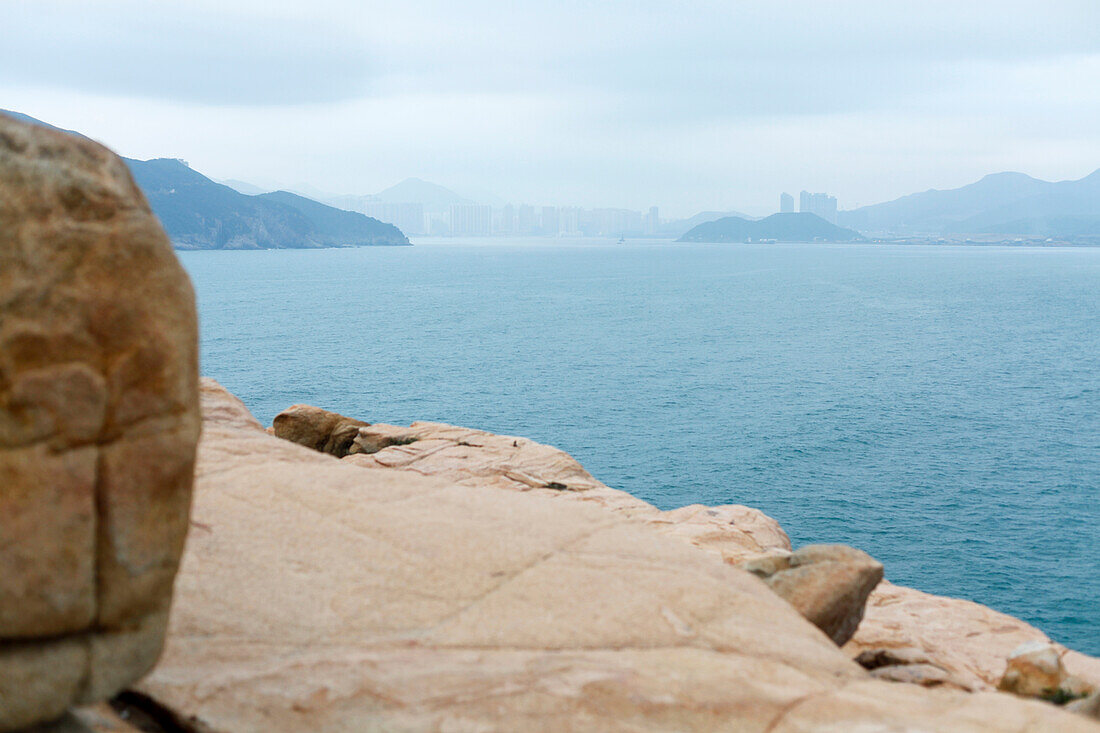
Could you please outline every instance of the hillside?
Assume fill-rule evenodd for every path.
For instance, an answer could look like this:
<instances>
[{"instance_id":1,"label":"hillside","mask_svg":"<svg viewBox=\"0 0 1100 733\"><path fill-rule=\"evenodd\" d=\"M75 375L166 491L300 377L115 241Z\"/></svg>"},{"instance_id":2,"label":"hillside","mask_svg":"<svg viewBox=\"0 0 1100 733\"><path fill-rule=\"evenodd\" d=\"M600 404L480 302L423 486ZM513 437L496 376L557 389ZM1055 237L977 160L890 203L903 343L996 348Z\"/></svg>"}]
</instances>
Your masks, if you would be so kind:
<instances>
[{"instance_id":1,"label":"hillside","mask_svg":"<svg viewBox=\"0 0 1100 733\"><path fill-rule=\"evenodd\" d=\"M142 161L126 159L127 164L176 247L183 249L249 249L304 248L386 245L408 245L408 240L397 228L361 214L339 210L288 192L280 192L251 196L214 182L176 159L157 159Z\"/></svg>"},{"instance_id":2,"label":"hillside","mask_svg":"<svg viewBox=\"0 0 1100 733\"><path fill-rule=\"evenodd\" d=\"M698 225L683 235L678 241L685 242L736 242L757 241L768 239L784 242L810 242L814 241L835 242L860 241L864 239L858 232L836 226L813 214L805 213L779 213L760 220L752 221L738 217L728 217Z\"/></svg>"},{"instance_id":3,"label":"hillside","mask_svg":"<svg viewBox=\"0 0 1100 733\"><path fill-rule=\"evenodd\" d=\"M217 183L192 169L181 160L164 158L143 161L123 158L175 246L181 249L257 249L395 245L409 245L408 239L398 228L364 215L340 210L288 192L278 192L256 196L243 194L229 186ZM62 129L21 113L0 110L4 114L25 122L56 130ZM85 137L69 130L61 131Z\"/></svg>"},{"instance_id":4,"label":"hillside","mask_svg":"<svg viewBox=\"0 0 1100 733\"><path fill-rule=\"evenodd\" d=\"M987 175L979 181L956 189L924 191L887 202L839 213L840 224L866 231L879 231L903 234L919 233L970 234L990 233L1041 236L1060 236L1079 229L1082 220L1095 218L1091 228L1100 223L1100 169L1087 177L1074 181L1050 182L1013 172Z\"/></svg>"}]
</instances>

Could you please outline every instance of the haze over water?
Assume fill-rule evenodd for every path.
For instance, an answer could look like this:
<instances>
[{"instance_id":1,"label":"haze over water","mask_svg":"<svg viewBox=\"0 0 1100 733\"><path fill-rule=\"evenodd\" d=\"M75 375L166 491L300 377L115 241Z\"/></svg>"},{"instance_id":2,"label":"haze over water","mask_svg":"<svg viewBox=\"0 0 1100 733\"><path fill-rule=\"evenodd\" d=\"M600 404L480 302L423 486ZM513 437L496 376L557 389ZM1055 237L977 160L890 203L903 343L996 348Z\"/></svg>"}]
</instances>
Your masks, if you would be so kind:
<instances>
[{"instance_id":1,"label":"haze over water","mask_svg":"<svg viewBox=\"0 0 1100 733\"><path fill-rule=\"evenodd\" d=\"M1098 655L1100 474L1100 248L941 247L869 245L723 245L568 243L498 240L395 248L180 253L199 291L204 371L238 394L264 424L290 403L308 402L373 422L436 420L528 437L566 449L600 480L667 508L693 503L751 505L778 519L796 544L840 541L864 549L885 563L888 579L927 591L972 599L1029 621L1072 648Z\"/></svg>"}]
</instances>

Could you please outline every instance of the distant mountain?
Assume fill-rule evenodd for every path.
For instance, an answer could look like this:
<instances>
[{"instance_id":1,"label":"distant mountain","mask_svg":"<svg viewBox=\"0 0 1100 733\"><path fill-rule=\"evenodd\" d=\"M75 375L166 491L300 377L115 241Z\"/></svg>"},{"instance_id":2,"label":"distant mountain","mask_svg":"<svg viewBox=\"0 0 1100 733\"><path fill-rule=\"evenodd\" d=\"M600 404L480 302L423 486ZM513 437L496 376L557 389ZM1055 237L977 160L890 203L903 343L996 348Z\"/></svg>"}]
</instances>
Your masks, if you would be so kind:
<instances>
[{"instance_id":1,"label":"distant mountain","mask_svg":"<svg viewBox=\"0 0 1100 733\"><path fill-rule=\"evenodd\" d=\"M416 178L409 178L374 195L371 199L384 203L419 203L424 205L425 209L445 209L453 204L470 204L475 202L461 196L448 188Z\"/></svg>"},{"instance_id":2,"label":"distant mountain","mask_svg":"<svg viewBox=\"0 0 1100 733\"><path fill-rule=\"evenodd\" d=\"M1038 236L1061 236L1065 232L1079 228L1081 221L1100 216L1100 169L1079 181L1048 182L1014 172L987 175L979 181L957 189L928 191L909 195L892 201L839 213L840 224L866 231L883 231L901 234L924 233L949 234L971 233L1014 234Z\"/></svg>"},{"instance_id":3,"label":"distant mountain","mask_svg":"<svg viewBox=\"0 0 1100 733\"><path fill-rule=\"evenodd\" d=\"M23 113L4 109L0 109L0 114L3 114L25 123L38 126L88 139L87 136L75 131L62 128L53 125L37 119Z\"/></svg>"},{"instance_id":4,"label":"distant mountain","mask_svg":"<svg viewBox=\"0 0 1100 733\"><path fill-rule=\"evenodd\" d=\"M184 249L244 249L301 248L389 245L408 245L408 240L397 228L361 214L337 209L285 191L250 196L214 182L175 159L156 159L145 161L125 160L175 246Z\"/></svg>"},{"instance_id":5,"label":"distant mountain","mask_svg":"<svg viewBox=\"0 0 1100 733\"><path fill-rule=\"evenodd\" d=\"M754 221L739 217L728 217L698 225L683 235L678 241L685 242L735 242L758 241L769 239L784 242L847 242L864 240L858 232L836 226L814 214L806 213L779 213Z\"/></svg>"},{"instance_id":6,"label":"distant mountain","mask_svg":"<svg viewBox=\"0 0 1100 733\"><path fill-rule=\"evenodd\" d=\"M197 172L180 160L163 158L145 161L123 158L175 246L182 249L234 249L309 248L339 246L408 245L408 239L394 226L360 214L340 210L288 192L276 192L256 196L243 194L226 185L217 183ZM5 114L25 122L77 135L24 114L0 110Z\"/></svg>"},{"instance_id":7,"label":"distant mountain","mask_svg":"<svg viewBox=\"0 0 1100 733\"><path fill-rule=\"evenodd\" d=\"M707 211L699 213L689 218L665 222L659 226L658 233L665 237L677 238L683 235L700 224L706 223L729 217L737 217L750 220L755 218L740 212L731 210L726 212Z\"/></svg>"}]
</instances>

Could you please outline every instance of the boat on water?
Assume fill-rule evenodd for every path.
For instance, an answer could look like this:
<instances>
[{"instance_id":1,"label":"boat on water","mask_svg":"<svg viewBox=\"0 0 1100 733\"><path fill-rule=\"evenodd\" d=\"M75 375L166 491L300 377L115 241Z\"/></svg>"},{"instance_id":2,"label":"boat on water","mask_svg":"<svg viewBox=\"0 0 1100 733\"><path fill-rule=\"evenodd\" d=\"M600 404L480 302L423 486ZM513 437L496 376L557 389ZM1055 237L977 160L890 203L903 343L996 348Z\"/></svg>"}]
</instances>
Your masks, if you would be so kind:
<instances>
[{"instance_id":1,"label":"boat on water","mask_svg":"<svg viewBox=\"0 0 1100 733\"><path fill-rule=\"evenodd\" d=\"M625 238L622 236L621 236L617 243L620 244L625 244L626 242Z\"/></svg>"}]
</instances>

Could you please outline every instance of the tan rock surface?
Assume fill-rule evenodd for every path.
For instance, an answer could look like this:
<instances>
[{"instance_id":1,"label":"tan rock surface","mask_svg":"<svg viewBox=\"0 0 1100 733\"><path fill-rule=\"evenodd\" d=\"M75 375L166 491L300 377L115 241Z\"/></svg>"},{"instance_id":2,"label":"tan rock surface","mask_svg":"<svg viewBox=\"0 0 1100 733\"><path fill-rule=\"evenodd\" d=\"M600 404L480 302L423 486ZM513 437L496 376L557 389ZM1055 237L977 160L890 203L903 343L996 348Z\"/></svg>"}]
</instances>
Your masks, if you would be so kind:
<instances>
[{"instance_id":1,"label":"tan rock surface","mask_svg":"<svg viewBox=\"0 0 1100 733\"><path fill-rule=\"evenodd\" d=\"M371 469L392 469L445 478L461 485L493 486L523 491L535 491L564 500L590 501L604 506L713 553L734 564L768 555L779 559L792 550L789 538L775 520L756 509L737 505L713 507L694 505L664 512L633 496L600 483L567 453L524 439L438 423L417 422L408 428L377 423L361 431L363 446L383 446L370 455L351 455L343 460ZM882 581L869 596L863 620L846 648L852 657L867 649L916 647L928 656L928 662L949 671L954 681L975 690L994 690L1004 671L1006 658L1019 644L1031 640L1049 641L1043 632L1018 619L968 601L932 595ZM1069 672L1094 684L1100 684L1100 660L1069 650L1062 658ZM552 484L567 486L565 490L538 488Z\"/></svg>"},{"instance_id":2,"label":"tan rock surface","mask_svg":"<svg viewBox=\"0 0 1100 733\"><path fill-rule=\"evenodd\" d=\"M181 569L165 655L139 691L212 731L526 730L932 730L1091 731L1095 725L1047 705L995 693L972 695L874 680L755 577L596 502L561 501L564 491L515 492L379 468L368 471L267 435L232 396L209 382L204 388L207 421L199 459L192 530Z\"/></svg>"},{"instance_id":3,"label":"tan rock surface","mask_svg":"<svg viewBox=\"0 0 1100 733\"><path fill-rule=\"evenodd\" d=\"M120 159L92 141L0 117L0 731L58 715L72 702L97 700L132 682L153 664L160 648L173 579L186 532L194 454L200 422L197 395L197 326L192 289L155 217Z\"/></svg>"},{"instance_id":4,"label":"tan rock surface","mask_svg":"<svg viewBox=\"0 0 1100 733\"><path fill-rule=\"evenodd\" d=\"M864 618L855 635L844 648L853 657L866 650L905 647L919 648L931 663L946 670L974 690L990 690L995 688L1005 671L1007 658L1020 645L1029 641L1050 642L1043 632L1020 620L973 602L929 594L883 581L872 593L866 605ZM1072 651L1064 652L1063 662L1069 672L1095 685L1100 684L1100 660Z\"/></svg>"},{"instance_id":5,"label":"tan rock surface","mask_svg":"<svg viewBox=\"0 0 1100 733\"><path fill-rule=\"evenodd\" d=\"M641 522L652 524L660 533L677 537L732 562L767 553L783 553L791 551L790 539L775 520L756 509L739 505L715 506L692 505L665 512L628 493L608 487L592 476L573 458L561 450L520 437L501 435L439 423L417 422L406 428L378 423L360 429L356 442L361 452L347 456L345 460L365 469L405 471L425 476L440 477L458 485L501 488L542 494L560 501L591 502Z\"/></svg>"},{"instance_id":6,"label":"tan rock surface","mask_svg":"<svg viewBox=\"0 0 1100 733\"><path fill-rule=\"evenodd\" d=\"M1069 702L1066 706L1066 710L1100 722L1100 691L1097 691L1082 699Z\"/></svg>"}]
</instances>

